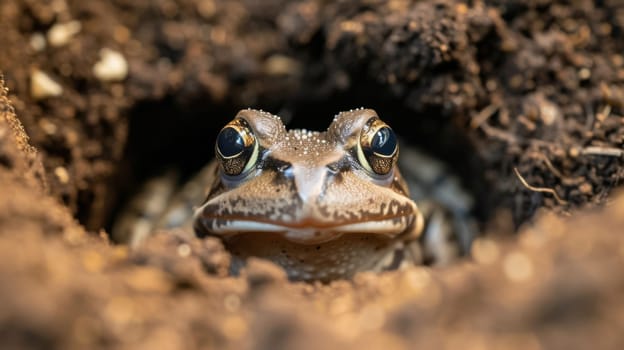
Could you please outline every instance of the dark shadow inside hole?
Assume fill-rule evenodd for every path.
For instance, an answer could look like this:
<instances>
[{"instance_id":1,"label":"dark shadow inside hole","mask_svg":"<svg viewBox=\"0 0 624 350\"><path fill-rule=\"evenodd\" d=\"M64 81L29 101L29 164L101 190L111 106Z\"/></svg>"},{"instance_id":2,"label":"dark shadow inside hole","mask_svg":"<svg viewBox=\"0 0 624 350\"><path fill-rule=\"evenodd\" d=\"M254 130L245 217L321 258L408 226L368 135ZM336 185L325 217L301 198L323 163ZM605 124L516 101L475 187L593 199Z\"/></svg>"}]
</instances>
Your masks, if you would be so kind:
<instances>
[{"instance_id":1,"label":"dark shadow inside hole","mask_svg":"<svg viewBox=\"0 0 624 350\"><path fill-rule=\"evenodd\" d=\"M115 220L124 208L124 204L137 193L145 182L152 177L161 175L168 170L174 169L181 181L189 177L209 161L214 155L213 147L216 135L222 126L230 120L237 110L230 106L208 103L204 100L199 100L181 103L171 96L158 101L145 101L135 106L130 112L129 134L124 157L117 170L117 174L112 184L111 198L105 228L109 233Z\"/></svg>"}]
</instances>

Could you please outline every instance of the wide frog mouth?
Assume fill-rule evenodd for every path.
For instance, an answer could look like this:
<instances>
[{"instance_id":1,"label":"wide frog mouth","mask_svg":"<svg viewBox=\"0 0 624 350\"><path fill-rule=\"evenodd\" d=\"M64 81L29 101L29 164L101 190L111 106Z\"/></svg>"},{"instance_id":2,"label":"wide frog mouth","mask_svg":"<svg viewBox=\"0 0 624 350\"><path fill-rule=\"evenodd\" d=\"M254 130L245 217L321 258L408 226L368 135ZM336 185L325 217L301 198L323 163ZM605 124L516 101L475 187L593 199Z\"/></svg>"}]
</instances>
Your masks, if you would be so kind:
<instances>
[{"instance_id":1,"label":"wide frog mouth","mask_svg":"<svg viewBox=\"0 0 624 350\"><path fill-rule=\"evenodd\" d=\"M259 234L268 233L281 234L285 240L302 244L317 244L336 239L346 234L367 234L383 236L393 238L407 231L413 227L419 231L423 224L421 215L407 215L383 218L364 221L331 223L307 221L293 223L291 222L250 220L249 218L221 217L212 217L204 215L196 221L196 225L203 226L195 229L218 236L224 239L240 234L255 233Z\"/></svg>"},{"instance_id":2,"label":"wide frog mouth","mask_svg":"<svg viewBox=\"0 0 624 350\"><path fill-rule=\"evenodd\" d=\"M274 172L265 172L254 177L254 179L236 188L232 188L213 197L195 211L195 230L202 235L212 235L225 239L243 233L278 233L288 240L303 244L313 244L331 240L346 234L369 234L393 238L406 232L419 233L423 225L423 219L415 203L408 197L388 187L381 187L352 172L347 172L340 175L340 180L335 179L326 181L320 195L303 198L294 181L284 181L281 175Z\"/></svg>"}]
</instances>

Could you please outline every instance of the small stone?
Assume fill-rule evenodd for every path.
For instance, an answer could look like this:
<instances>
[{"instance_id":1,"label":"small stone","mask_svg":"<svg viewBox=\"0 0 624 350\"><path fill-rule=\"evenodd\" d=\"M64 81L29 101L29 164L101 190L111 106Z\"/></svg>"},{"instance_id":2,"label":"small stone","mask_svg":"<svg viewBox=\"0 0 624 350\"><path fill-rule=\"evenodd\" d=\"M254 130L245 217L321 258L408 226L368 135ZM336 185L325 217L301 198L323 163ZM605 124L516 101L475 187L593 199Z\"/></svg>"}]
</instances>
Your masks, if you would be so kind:
<instances>
[{"instance_id":1,"label":"small stone","mask_svg":"<svg viewBox=\"0 0 624 350\"><path fill-rule=\"evenodd\" d=\"M562 113L558 106L550 101L544 98L539 100L540 111L540 115L542 122L546 125L552 125L556 122L562 120Z\"/></svg>"},{"instance_id":2,"label":"small stone","mask_svg":"<svg viewBox=\"0 0 624 350\"><path fill-rule=\"evenodd\" d=\"M578 75L581 80L586 80L590 78L591 76L591 71L587 68L583 68L579 70Z\"/></svg>"},{"instance_id":3,"label":"small stone","mask_svg":"<svg viewBox=\"0 0 624 350\"><path fill-rule=\"evenodd\" d=\"M47 38L50 45L54 47L58 47L66 45L70 40L70 39L81 31L81 23L78 21L69 21L71 22L55 24L50 29L47 33Z\"/></svg>"},{"instance_id":4,"label":"small stone","mask_svg":"<svg viewBox=\"0 0 624 350\"><path fill-rule=\"evenodd\" d=\"M56 82L45 73L36 69L31 72L31 95L33 98L38 100L50 97L60 96L63 92L62 86Z\"/></svg>"},{"instance_id":5,"label":"small stone","mask_svg":"<svg viewBox=\"0 0 624 350\"><path fill-rule=\"evenodd\" d=\"M583 182L579 187L579 191L584 194L588 195L593 193L593 186L588 182Z\"/></svg>"},{"instance_id":6,"label":"small stone","mask_svg":"<svg viewBox=\"0 0 624 350\"><path fill-rule=\"evenodd\" d=\"M93 70L94 75L101 81L120 81L126 78L128 73L128 63L122 54L116 51L104 47L100 52L101 59L94 65Z\"/></svg>"},{"instance_id":7,"label":"small stone","mask_svg":"<svg viewBox=\"0 0 624 350\"><path fill-rule=\"evenodd\" d=\"M44 35L40 33L34 33L30 38L30 45L32 49L38 52L42 51L45 49L46 45L46 40Z\"/></svg>"},{"instance_id":8,"label":"small stone","mask_svg":"<svg viewBox=\"0 0 624 350\"><path fill-rule=\"evenodd\" d=\"M69 174L66 168L62 167L63 166L59 166L54 169L54 173L58 179L60 183L65 184L67 184L69 181Z\"/></svg>"},{"instance_id":9,"label":"small stone","mask_svg":"<svg viewBox=\"0 0 624 350\"><path fill-rule=\"evenodd\" d=\"M48 119L46 118L41 118L38 123L39 127L48 135L52 135L56 134L58 130L57 126Z\"/></svg>"},{"instance_id":10,"label":"small stone","mask_svg":"<svg viewBox=\"0 0 624 350\"><path fill-rule=\"evenodd\" d=\"M295 60L291 58L284 55L275 54L266 59L264 63L264 70L268 75L277 76L286 76L299 74L301 70L300 64Z\"/></svg>"}]
</instances>

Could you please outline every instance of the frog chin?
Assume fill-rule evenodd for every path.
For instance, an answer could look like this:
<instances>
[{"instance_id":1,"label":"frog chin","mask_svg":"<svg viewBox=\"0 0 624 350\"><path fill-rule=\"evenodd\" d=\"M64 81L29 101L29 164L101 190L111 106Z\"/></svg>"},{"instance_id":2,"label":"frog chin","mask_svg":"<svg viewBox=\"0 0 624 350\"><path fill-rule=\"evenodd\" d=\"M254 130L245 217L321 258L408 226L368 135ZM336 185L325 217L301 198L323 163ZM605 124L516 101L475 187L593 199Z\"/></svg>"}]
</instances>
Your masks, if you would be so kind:
<instances>
[{"instance_id":1,"label":"frog chin","mask_svg":"<svg viewBox=\"0 0 624 350\"><path fill-rule=\"evenodd\" d=\"M414 222L414 216L402 216L378 220L347 223L333 226L321 225L317 226L313 223L299 224L296 225L279 223L254 221L252 220L204 220L203 225L207 230L214 234L223 238L231 237L243 233L254 233L258 234L267 233L273 233L282 235L286 240L301 244L317 244L333 240L347 234L368 234L390 238L395 237L408 230Z\"/></svg>"}]
</instances>

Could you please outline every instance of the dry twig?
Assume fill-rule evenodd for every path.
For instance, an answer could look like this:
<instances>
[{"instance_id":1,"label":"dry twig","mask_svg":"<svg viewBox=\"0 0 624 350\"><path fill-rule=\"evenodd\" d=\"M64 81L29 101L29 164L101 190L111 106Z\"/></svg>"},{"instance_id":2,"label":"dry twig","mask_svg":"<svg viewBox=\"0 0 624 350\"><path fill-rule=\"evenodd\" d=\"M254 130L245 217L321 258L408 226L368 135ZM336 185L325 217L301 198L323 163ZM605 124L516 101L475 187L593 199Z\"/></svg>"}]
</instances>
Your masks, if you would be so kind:
<instances>
[{"instance_id":1,"label":"dry twig","mask_svg":"<svg viewBox=\"0 0 624 350\"><path fill-rule=\"evenodd\" d=\"M524 186L528 189L535 192L548 193L552 194L559 204L564 205L566 205L568 202L560 197L554 189L550 188L540 187L536 187L529 185L526 181L521 175L516 167L513 167L514 171L516 175Z\"/></svg>"},{"instance_id":2,"label":"dry twig","mask_svg":"<svg viewBox=\"0 0 624 350\"><path fill-rule=\"evenodd\" d=\"M586 155L606 156L617 157L622 157L624 154L624 150L619 148L611 147L589 146L581 149L581 154Z\"/></svg>"},{"instance_id":3,"label":"dry twig","mask_svg":"<svg viewBox=\"0 0 624 350\"><path fill-rule=\"evenodd\" d=\"M545 154L538 152L530 152L529 154L531 157L542 161L551 172L555 176L561 180L564 185L568 185L577 186L581 184L584 180L584 177L580 176L575 177L571 177L564 175L561 171L554 167L552 163Z\"/></svg>"},{"instance_id":4,"label":"dry twig","mask_svg":"<svg viewBox=\"0 0 624 350\"><path fill-rule=\"evenodd\" d=\"M490 104L480 111L477 114L472 120L471 122L471 126L474 130L480 126L486 121L493 115L497 112L500 107L500 104Z\"/></svg>"},{"instance_id":5,"label":"dry twig","mask_svg":"<svg viewBox=\"0 0 624 350\"><path fill-rule=\"evenodd\" d=\"M500 129L491 126L484 122L480 127L483 132L488 136L498 140L506 142L506 143L514 145L519 143L518 138L514 135L510 133Z\"/></svg>"}]
</instances>

